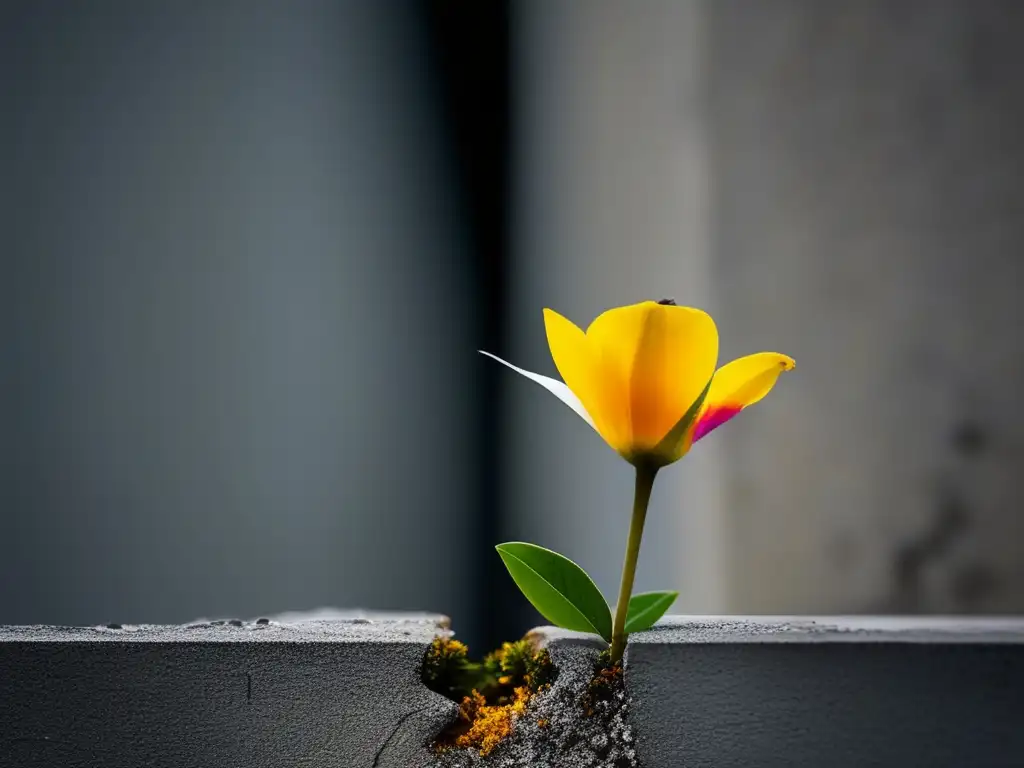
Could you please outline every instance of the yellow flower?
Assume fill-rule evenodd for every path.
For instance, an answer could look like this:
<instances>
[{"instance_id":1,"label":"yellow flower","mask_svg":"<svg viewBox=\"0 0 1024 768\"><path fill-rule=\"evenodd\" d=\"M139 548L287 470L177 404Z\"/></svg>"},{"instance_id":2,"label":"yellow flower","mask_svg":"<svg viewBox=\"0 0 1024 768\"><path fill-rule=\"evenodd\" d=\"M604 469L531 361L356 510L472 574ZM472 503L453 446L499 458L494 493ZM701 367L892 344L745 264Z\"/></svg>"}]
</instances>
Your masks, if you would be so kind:
<instances>
[{"instance_id":1,"label":"yellow flower","mask_svg":"<svg viewBox=\"0 0 1024 768\"><path fill-rule=\"evenodd\" d=\"M615 451L632 463L645 462L656 467L672 463L685 455L694 442L764 397L771 390L780 374L795 367L794 359L778 353L764 352L734 360L716 371L719 333L708 313L669 301L649 301L605 311L584 331L551 309L543 310L550 352L563 381L523 370L489 353L484 353L548 389L591 425Z\"/></svg>"}]
</instances>

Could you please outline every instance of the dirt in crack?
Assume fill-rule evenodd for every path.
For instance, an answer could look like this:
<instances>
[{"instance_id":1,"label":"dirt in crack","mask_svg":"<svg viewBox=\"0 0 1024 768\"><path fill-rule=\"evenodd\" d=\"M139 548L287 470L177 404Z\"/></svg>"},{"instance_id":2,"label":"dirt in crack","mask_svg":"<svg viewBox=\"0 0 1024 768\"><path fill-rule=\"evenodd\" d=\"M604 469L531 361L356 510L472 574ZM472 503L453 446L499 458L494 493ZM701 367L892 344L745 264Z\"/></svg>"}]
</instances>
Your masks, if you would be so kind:
<instances>
[{"instance_id":1,"label":"dirt in crack","mask_svg":"<svg viewBox=\"0 0 1024 768\"><path fill-rule=\"evenodd\" d=\"M529 638L508 644L478 662L470 660L465 644L445 638L434 640L423 665L423 679L427 686L460 704L458 721L436 739L437 765L447 768L471 768L475 766L610 766L616 768L637 768L631 728L626 721L629 705L620 667L610 667L607 653L584 647L559 650L557 676L552 658Z\"/></svg>"},{"instance_id":2,"label":"dirt in crack","mask_svg":"<svg viewBox=\"0 0 1024 768\"><path fill-rule=\"evenodd\" d=\"M445 752L454 748L471 748L483 756L490 754L499 743L508 737L516 720L526 714L528 704L533 696L549 688L554 679L554 669L547 650L538 649L529 637L513 643L507 643L478 662L470 660L466 644L447 638L436 638L428 651L423 667L423 680L429 688L459 703L459 717L456 723L440 735L435 745L438 752Z\"/></svg>"}]
</instances>

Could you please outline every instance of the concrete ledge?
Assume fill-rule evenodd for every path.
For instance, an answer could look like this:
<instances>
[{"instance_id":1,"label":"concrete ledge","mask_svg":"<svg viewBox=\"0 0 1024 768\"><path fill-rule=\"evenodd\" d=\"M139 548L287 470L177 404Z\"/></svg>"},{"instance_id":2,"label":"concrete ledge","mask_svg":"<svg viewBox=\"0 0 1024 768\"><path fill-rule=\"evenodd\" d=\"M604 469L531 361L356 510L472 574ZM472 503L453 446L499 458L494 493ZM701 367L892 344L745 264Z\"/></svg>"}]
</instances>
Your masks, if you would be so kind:
<instances>
[{"instance_id":1,"label":"concrete ledge","mask_svg":"<svg viewBox=\"0 0 1024 768\"><path fill-rule=\"evenodd\" d=\"M247 621L198 621L185 626L29 627L0 628L0 766L168 767L424 768L431 765L601 765L602 756L615 755L616 764L647 768L708 767L862 768L869 766L948 768L998 768L1024 765L1024 619L749 618L667 617L653 630L632 636L626 655L626 699L616 727L603 734L597 721L555 722L575 717L599 644L593 636L547 628L538 630L560 672L538 715L551 720L543 732L527 733L486 760L458 754L439 761L425 746L455 715L456 705L422 686L418 669L431 639L448 629L444 617L326 612Z\"/></svg>"},{"instance_id":2,"label":"concrete ledge","mask_svg":"<svg viewBox=\"0 0 1024 768\"><path fill-rule=\"evenodd\" d=\"M445 617L321 612L247 621L196 622L186 626L28 627L0 628L0 766L136 768L142 766L244 768L301 766L305 768L414 767L432 762L425 743L455 715L456 705L422 686L418 669L430 641L448 627Z\"/></svg>"},{"instance_id":3,"label":"concrete ledge","mask_svg":"<svg viewBox=\"0 0 1024 768\"><path fill-rule=\"evenodd\" d=\"M654 630L632 636L626 655L626 682L640 761L645 768L704 767L735 768L846 768L926 766L930 768L1018 768L1024 764L1024 619L799 618L667 617Z\"/></svg>"}]
</instances>

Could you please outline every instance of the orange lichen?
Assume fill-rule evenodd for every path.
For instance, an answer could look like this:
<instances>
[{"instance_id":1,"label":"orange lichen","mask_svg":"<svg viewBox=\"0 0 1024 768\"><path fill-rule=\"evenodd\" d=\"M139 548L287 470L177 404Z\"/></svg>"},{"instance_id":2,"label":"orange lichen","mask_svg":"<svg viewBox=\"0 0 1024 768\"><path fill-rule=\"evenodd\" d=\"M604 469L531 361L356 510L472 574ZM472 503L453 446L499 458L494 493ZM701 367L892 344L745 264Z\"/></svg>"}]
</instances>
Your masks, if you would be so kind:
<instances>
[{"instance_id":1,"label":"orange lichen","mask_svg":"<svg viewBox=\"0 0 1024 768\"><path fill-rule=\"evenodd\" d=\"M464 748L476 749L482 757L491 753L497 745L511 733L514 721L525 713L527 705L532 695L528 688L522 686L515 688L511 702L498 705L488 705L485 698L476 691L464 699L460 707L460 719L467 729L455 739L454 746Z\"/></svg>"},{"instance_id":2,"label":"orange lichen","mask_svg":"<svg viewBox=\"0 0 1024 768\"><path fill-rule=\"evenodd\" d=\"M435 746L440 753L453 748L473 748L485 757L511 733L515 721L524 714L533 695L549 688L554 676L554 669L547 650L537 650L535 642L529 639L504 644L479 663L468 661L464 645L446 639L437 639L428 652L424 665L423 677L428 686L460 702L458 719L438 740Z\"/></svg>"}]
</instances>

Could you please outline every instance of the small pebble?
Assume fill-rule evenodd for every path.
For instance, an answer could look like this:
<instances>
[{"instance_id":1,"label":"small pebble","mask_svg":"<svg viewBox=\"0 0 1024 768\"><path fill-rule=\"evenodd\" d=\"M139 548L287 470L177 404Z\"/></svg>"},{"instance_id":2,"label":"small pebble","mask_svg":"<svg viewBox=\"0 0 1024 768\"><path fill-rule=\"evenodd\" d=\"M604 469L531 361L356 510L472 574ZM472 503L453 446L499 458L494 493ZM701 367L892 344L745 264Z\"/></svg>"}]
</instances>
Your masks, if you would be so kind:
<instances>
[{"instance_id":1,"label":"small pebble","mask_svg":"<svg viewBox=\"0 0 1024 768\"><path fill-rule=\"evenodd\" d=\"M269 619L265 618L259 618L255 621L257 625L267 625L270 623Z\"/></svg>"},{"instance_id":2,"label":"small pebble","mask_svg":"<svg viewBox=\"0 0 1024 768\"><path fill-rule=\"evenodd\" d=\"M234 619L227 622L231 625L237 627L242 627L244 623L240 620Z\"/></svg>"},{"instance_id":3,"label":"small pebble","mask_svg":"<svg viewBox=\"0 0 1024 768\"><path fill-rule=\"evenodd\" d=\"M106 629L118 630L122 629L122 625L117 623L110 623L106 625Z\"/></svg>"}]
</instances>

